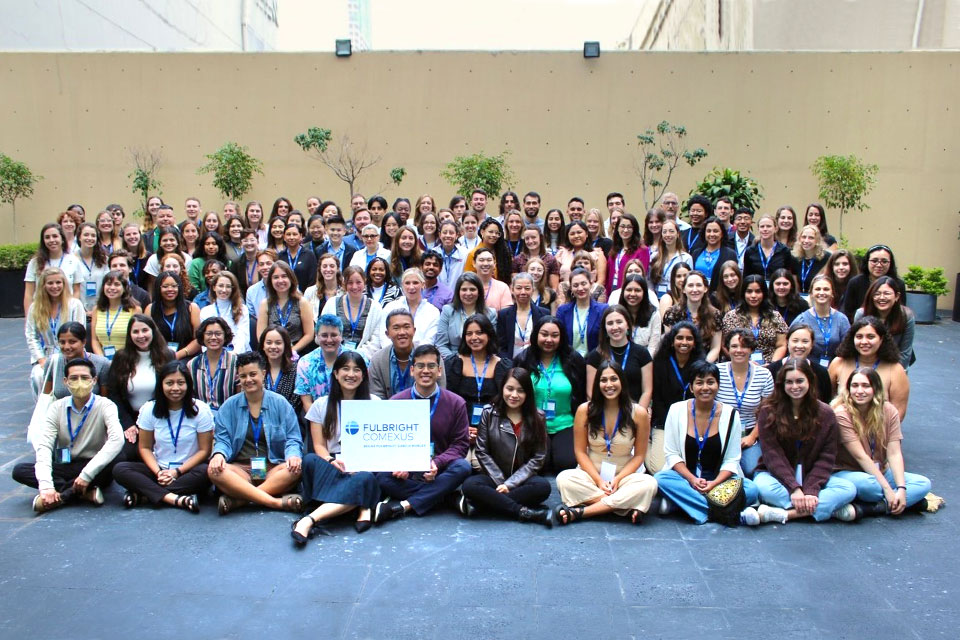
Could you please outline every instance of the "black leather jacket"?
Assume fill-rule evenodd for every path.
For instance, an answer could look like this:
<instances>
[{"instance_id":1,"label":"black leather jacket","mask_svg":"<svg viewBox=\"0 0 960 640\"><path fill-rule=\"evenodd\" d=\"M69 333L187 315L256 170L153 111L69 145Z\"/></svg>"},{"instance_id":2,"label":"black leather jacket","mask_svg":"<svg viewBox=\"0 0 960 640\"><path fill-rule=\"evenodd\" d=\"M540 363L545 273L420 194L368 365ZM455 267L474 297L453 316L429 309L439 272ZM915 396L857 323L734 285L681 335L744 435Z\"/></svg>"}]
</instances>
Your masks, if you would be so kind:
<instances>
[{"instance_id":1,"label":"black leather jacket","mask_svg":"<svg viewBox=\"0 0 960 640\"><path fill-rule=\"evenodd\" d=\"M483 411L478 427L475 453L482 469L497 485L504 484L511 489L518 487L541 470L544 464L546 455L546 441L530 457L526 457L520 447L509 418L501 417L493 407L487 406Z\"/></svg>"}]
</instances>

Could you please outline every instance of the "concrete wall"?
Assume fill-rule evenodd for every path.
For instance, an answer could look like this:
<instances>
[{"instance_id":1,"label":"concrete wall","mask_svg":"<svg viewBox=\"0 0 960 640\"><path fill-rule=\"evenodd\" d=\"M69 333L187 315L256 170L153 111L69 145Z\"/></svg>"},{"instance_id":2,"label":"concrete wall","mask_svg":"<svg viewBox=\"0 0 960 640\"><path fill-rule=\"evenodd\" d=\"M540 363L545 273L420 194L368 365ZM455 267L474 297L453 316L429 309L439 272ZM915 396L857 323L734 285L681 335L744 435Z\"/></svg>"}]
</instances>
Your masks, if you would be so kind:
<instances>
[{"instance_id":1,"label":"concrete wall","mask_svg":"<svg viewBox=\"0 0 960 640\"><path fill-rule=\"evenodd\" d=\"M0 149L45 176L34 198L17 207L21 238L34 239L40 226L74 200L84 204L90 213L115 200L131 210L136 206L129 185L129 146L162 148L166 160L161 172L165 199L180 209L186 195L199 195L207 209L221 204L207 177L195 175L205 156L227 140L239 141L265 162L265 175L257 179L252 197L269 202L282 193L301 206L312 193L346 204L347 187L293 144L293 136L315 124L368 143L383 160L360 181L359 190L368 195L387 181L388 169L402 164L409 173L402 187L387 189L388 198L427 192L446 202L453 190L437 174L457 154L509 150L520 190L535 189L543 194L545 207L562 206L573 193L584 196L588 205L602 207L605 192L621 189L634 212L643 209L631 158L637 133L664 119L687 126L691 143L709 150L709 158L696 168L679 170L671 186L683 195L714 165L736 167L757 178L765 188L764 212L788 202L799 208L816 199L816 183L808 168L817 156L828 153L856 154L880 166L878 186L869 198L870 212L850 214L844 229L855 247L883 240L893 246L901 264L942 265L950 275L960 270L957 176L960 172L960 53L860 54L725 54L606 52L597 60L585 60L580 53L410 53L366 53L343 60L328 54L0 54L4 91L0 92ZM0 208L2 239L12 239L10 206ZM831 230L838 231L837 213L829 212Z\"/></svg>"}]
</instances>

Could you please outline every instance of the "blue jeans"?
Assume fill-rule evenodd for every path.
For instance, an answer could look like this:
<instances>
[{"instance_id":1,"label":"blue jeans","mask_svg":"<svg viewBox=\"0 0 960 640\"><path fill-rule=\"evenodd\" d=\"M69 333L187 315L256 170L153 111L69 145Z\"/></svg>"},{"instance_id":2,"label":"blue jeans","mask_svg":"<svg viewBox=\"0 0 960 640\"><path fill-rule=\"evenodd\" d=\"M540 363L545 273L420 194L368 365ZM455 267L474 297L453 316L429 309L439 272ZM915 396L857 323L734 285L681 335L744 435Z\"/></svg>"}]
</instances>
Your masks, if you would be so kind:
<instances>
[{"instance_id":1,"label":"blue jeans","mask_svg":"<svg viewBox=\"0 0 960 640\"><path fill-rule=\"evenodd\" d=\"M751 478L754 476L758 463L762 453L759 442L741 451L740 465L743 472L746 477Z\"/></svg>"},{"instance_id":2,"label":"blue jeans","mask_svg":"<svg viewBox=\"0 0 960 640\"><path fill-rule=\"evenodd\" d=\"M472 471L471 464L462 458L454 461L438 474L432 482L423 481L422 473L411 473L407 479L398 479L388 472L380 472L375 474L381 489L384 494L394 499L408 501L413 511L418 515L423 515L439 504L443 498L457 490L466 478L470 476Z\"/></svg>"},{"instance_id":3,"label":"blue jeans","mask_svg":"<svg viewBox=\"0 0 960 640\"><path fill-rule=\"evenodd\" d=\"M855 486L858 500L872 503L884 501L883 491L878 481L870 474L860 471L839 471L834 475L850 482ZM912 506L924 498L931 489L931 481L924 476L904 472L904 479L906 490L906 507ZM883 474L892 488L896 485L892 471L888 468Z\"/></svg>"},{"instance_id":4,"label":"blue jeans","mask_svg":"<svg viewBox=\"0 0 960 640\"><path fill-rule=\"evenodd\" d=\"M661 493L691 517L697 524L702 524L708 521L708 504L705 496L693 488L685 478L672 469L660 470L655 475ZM756 503L758 496L757 487L751 480L744 478L743 485L746 496L746 504L751 505Z\"/></svg>"},{"instance_id":5,"label":"blue jeans","mask_svg":"<svg viewBox=\"0 0 960 640\"><path fill-rule=\"evenodd\" d=\"M852 482L833 474L821 489L818 496L819 500L818 505L813 514L813 518L817 521L829 520L835 510L853 501L857 494L856 488ZM754 480L758 488L761 502L773 506L785 509L793 508L791 498L785 486L781 483L767 471L760 471L755 475Z\"/></svg>"}]
</instances>

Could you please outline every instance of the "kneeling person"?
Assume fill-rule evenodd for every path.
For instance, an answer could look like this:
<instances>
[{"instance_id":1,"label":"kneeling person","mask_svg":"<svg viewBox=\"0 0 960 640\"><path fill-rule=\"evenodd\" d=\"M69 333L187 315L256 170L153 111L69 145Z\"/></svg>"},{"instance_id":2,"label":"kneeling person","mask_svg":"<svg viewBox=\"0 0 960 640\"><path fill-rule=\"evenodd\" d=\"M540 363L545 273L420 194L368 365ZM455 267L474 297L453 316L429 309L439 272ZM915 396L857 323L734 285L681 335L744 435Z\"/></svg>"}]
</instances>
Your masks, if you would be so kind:
<instances>
[{"instance_id":1,"label":"kneeling person","mask_svg":"<svg viewBox=\"0 0 960 640\"><path fill-rule=\"evenodd\" d=\"M303 506L301 496L297 494L284 495L298 484L301 474L302 440L298 421L292 406L280 395L264 388L265 364L259 354L250 351L237 357L237 373L243 393L232 396L225 402L215 416L215 439L212 456L208 464L208 474L211 481L223 494L220 498L218 509L221 516L249 501L270 508L299 512Z\"/></svg>"},{"instance_id":2,"label":"kneeling person","mask_svg":"<svg viewBox=\"0 0 960 640\"><path fill-rule=\"evenodd\" d=\"M123 430L119 420L116 405L108 399L91 393L97 379L94 365L87 359L78 358L68 361L64 368L64 383L71 395L53 402L48 411L45 422L35 435L36 463L20 463L13 468L13 479L22 484L40 489L33 501L33 510L39 513L55 508L78 496L98 505L104 502L102 489L111 483L114 460L123 447Z\"/></svg>"},{"instance_id":3,"label":"kneeling person","mask_svg":"<svg viewBox=\"0 0 960 640\"><path fill-rule=\"evenodd\" d=\"M373 519L378 524L392 518L401 517L412 509L417 515L424 515L457 489L471 473L471 466L464 458L468 450L469 436L465 401L451 392L441 388L438 382L442 365L440 351L433 344L423 344L414 349L411 355L414 386L395 395L391 399L427 399L430 403L430 435L433 452L429 471L416 473L401 471L376 474L383 493L390 497L376 506Z\"/></svg>"}]
</instances>

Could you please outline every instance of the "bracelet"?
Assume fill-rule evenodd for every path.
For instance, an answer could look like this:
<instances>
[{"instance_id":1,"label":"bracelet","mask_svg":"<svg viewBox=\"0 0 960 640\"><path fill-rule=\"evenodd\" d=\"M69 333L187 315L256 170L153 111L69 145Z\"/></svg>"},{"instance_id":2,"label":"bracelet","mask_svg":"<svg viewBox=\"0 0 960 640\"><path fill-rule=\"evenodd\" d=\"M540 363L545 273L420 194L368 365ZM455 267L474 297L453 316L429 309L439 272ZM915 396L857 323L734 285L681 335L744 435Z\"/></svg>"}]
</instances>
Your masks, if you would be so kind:
<instances>
[{"instance_id":1,"label":"bracelet","mask_svg":"<svg viewBox=\"0 0 960 640\"><path fill-rule=\"evenodd\" d=\"M902 489L906 491L907 487L904 485L898 485L896 488L897 490Z\"/></svg>"}]
</instances>

